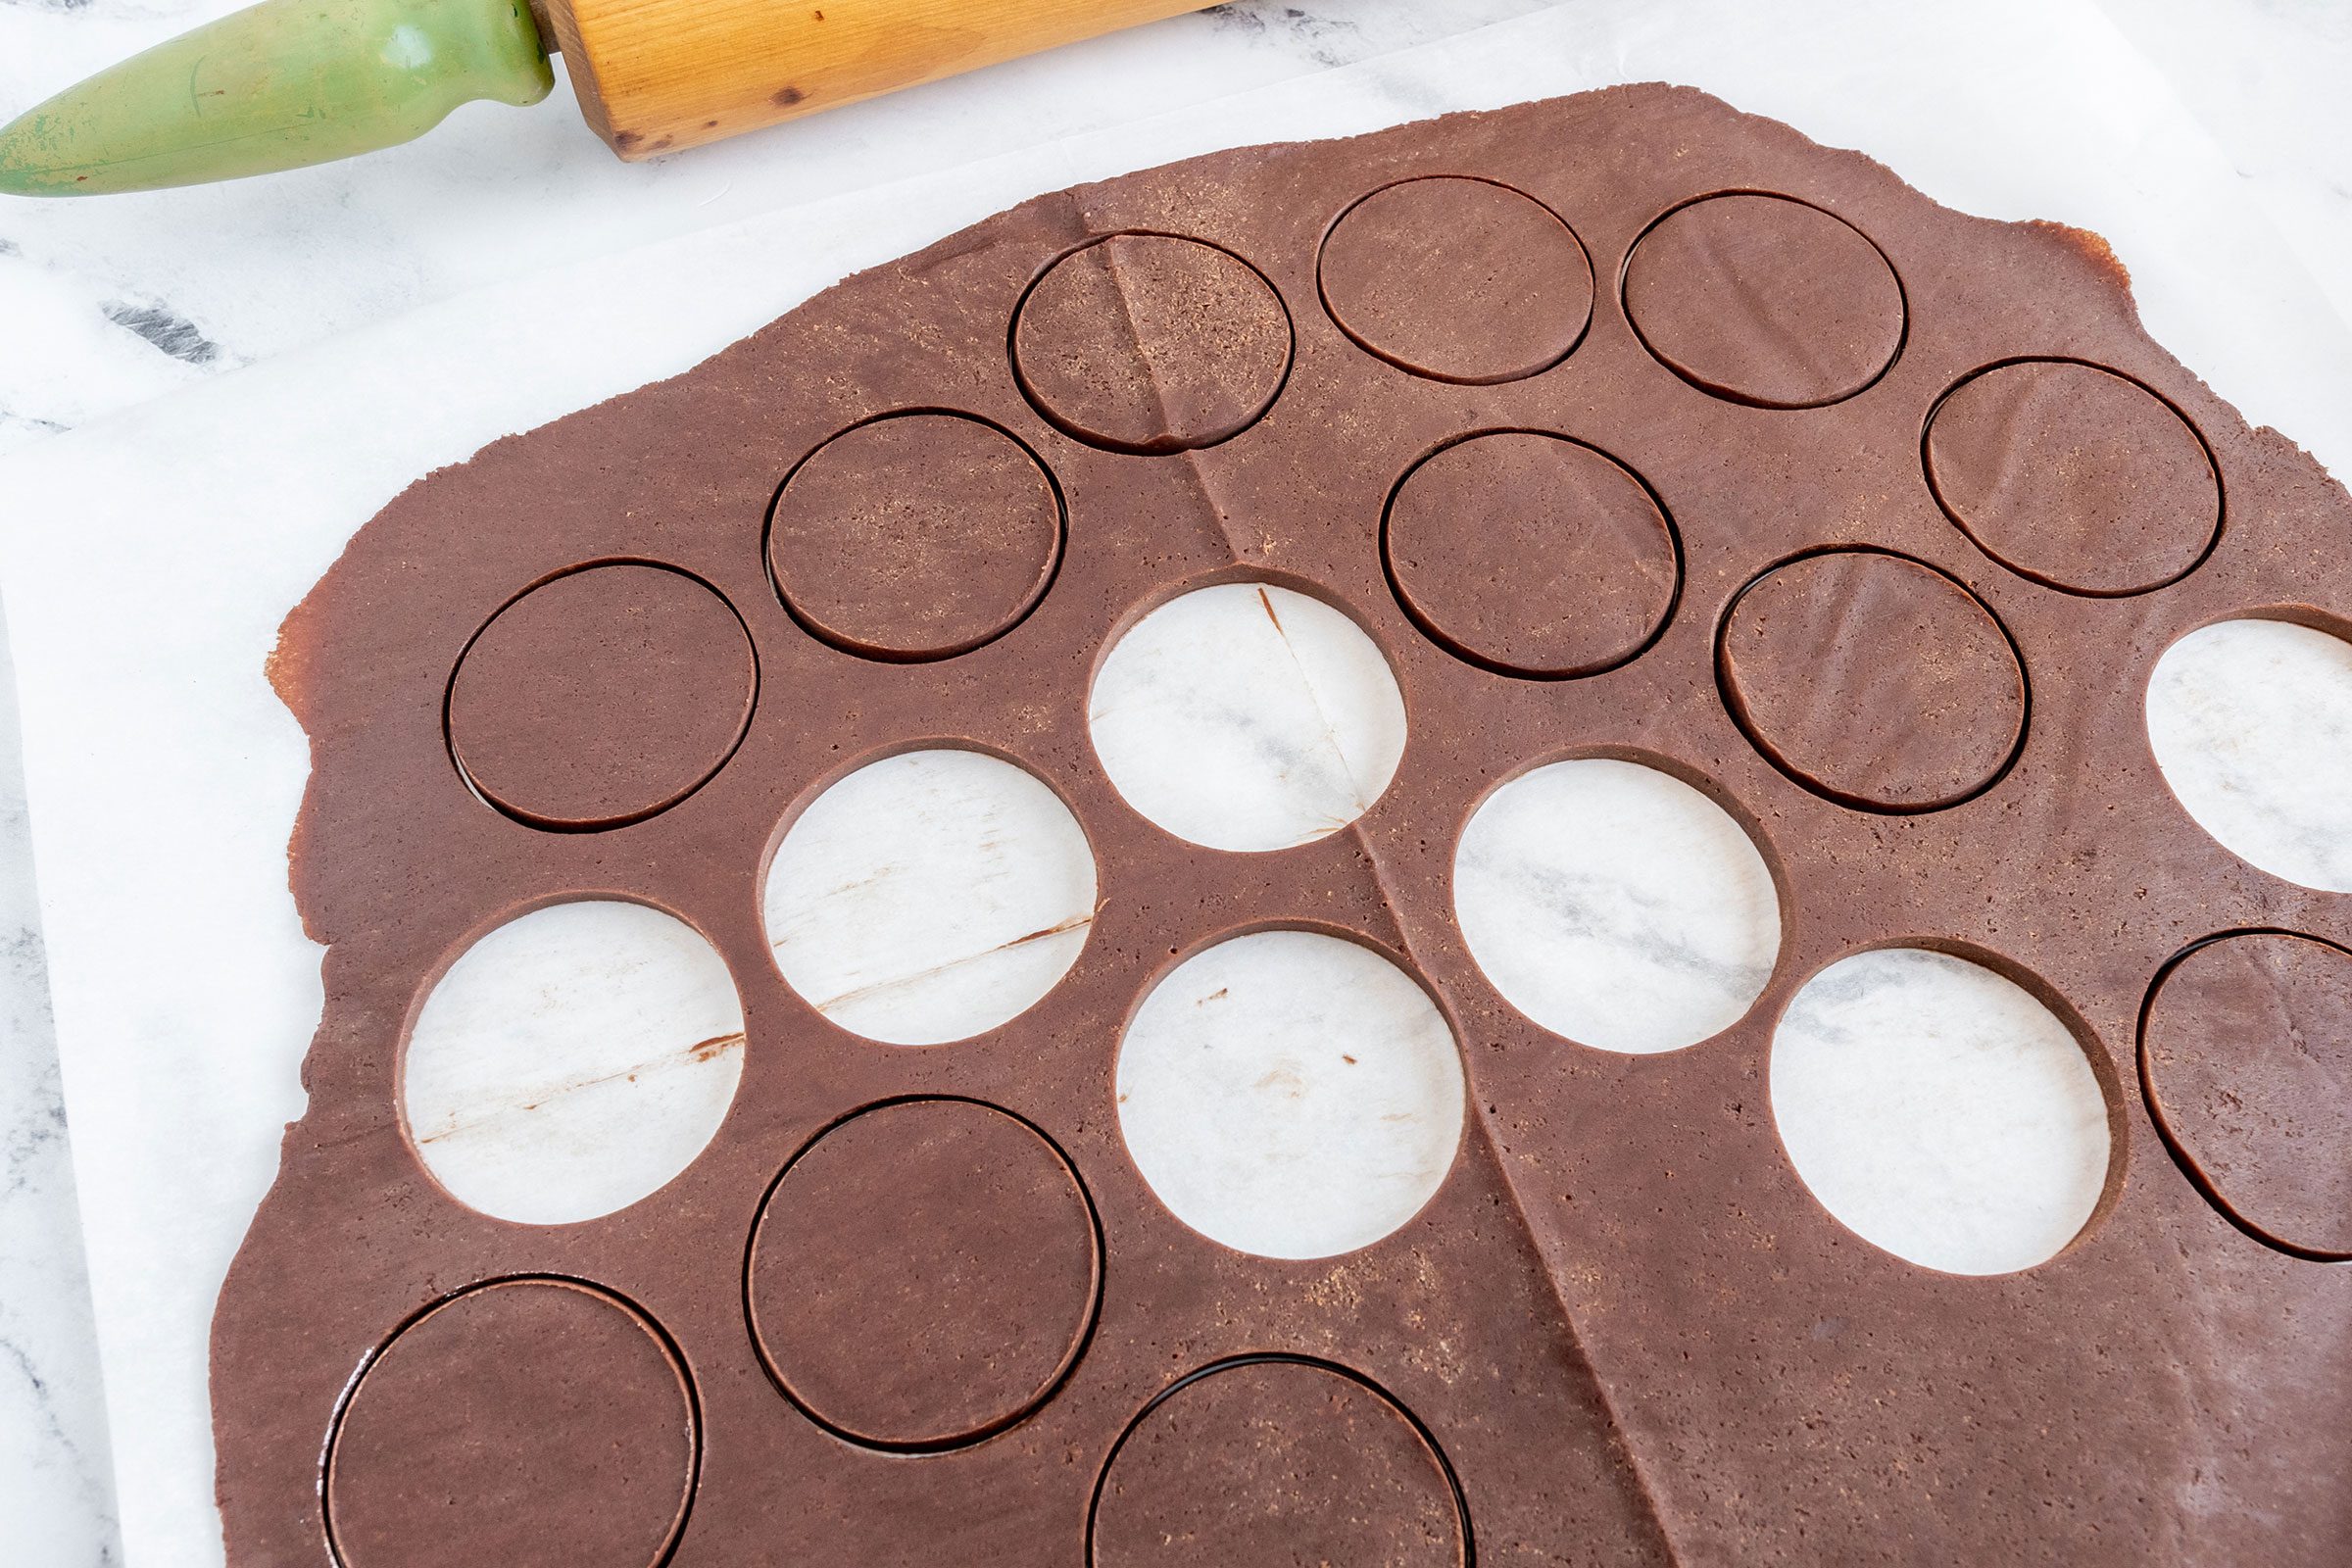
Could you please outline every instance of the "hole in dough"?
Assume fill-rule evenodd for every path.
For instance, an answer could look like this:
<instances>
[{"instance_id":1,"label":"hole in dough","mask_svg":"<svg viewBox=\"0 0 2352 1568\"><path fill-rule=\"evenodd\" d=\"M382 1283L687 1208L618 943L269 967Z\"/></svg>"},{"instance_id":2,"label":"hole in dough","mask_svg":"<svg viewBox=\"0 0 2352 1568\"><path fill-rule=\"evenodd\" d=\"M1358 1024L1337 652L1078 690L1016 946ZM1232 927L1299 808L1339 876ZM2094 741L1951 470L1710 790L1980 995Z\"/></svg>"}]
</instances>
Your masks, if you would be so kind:
<instances>
[{"instance_id":1,"label":"hole in dough","mask_svg":"<svg viewBox=\"0 0 2352 1568\"><path fill-rule=\"evenodd\" d=\"M2239 619L2206 626L2175 642L2158 661L2146 694L2146 722L2151 748L2168 784L2192 818L2224 848L2263 870L2312 889L2352 892L2352 643L2309 627L2278 620Z\"/></svg>"},{"instance_id":2,"label":"hole in dough","mask_svg":"<svg viewBox=\"0 0 2352 1568\"><path fill-rule=\"evenodd\" d=\"M764 926L779 969L792 989L835 1024L866 1038L895 1045L932 1045L966 1039L1006 1023L1040 1001L1068 970L1084 945L1096 904L1097 868L1083 830L1054 791L1018 765L974 751L941 749L901 754L863 767L829 787L793 822L769 866L763 894Z\"/></svg>"},{"instance_id":3,"label":"hole in dough","mask_svg":"<svg viewBox=\"0 0 2352 1568\"><path fill-rule=\"evenodd\" d=\"M1863 953L1829 966L1799 990L1776 1031L1771 1054L1771 1101L1782 1140L1798 1173L1829 1212L1865 1239L1912 1262L1957 1274L1989 1275L2029 1268L2053 1256L2079 1234L2100 1200L2111 1156L2107 1104L2082 1047L2064 1023L2023 988L1978 963L1915 948Z\"/></svg>"},{"instance_id":4,"label":"hole in dough","mask_svg":"<svg viewBox=\"0 0 2352 1568\"><path fill-rule=\"evenodd\" d=\"M1614 759L1585 759L1552 763L1520 775L1494 792L1470 818L1456 851L1452 883L1456 917L1471 955L1501 996L1542 1027L1584 1044L1631 1054L1676 1050L1717 1034L1745 1014L1769 979L1780 946L1780 919L1775 885L1763 858L1740 826L1702 792L1655 768Z\"/></svg>"},{"instance_id":5,"label":"hole in dough","mask_svg":"<svg viewBox=\"0 0 2352 1568\"><path fill-rule=\"evenodd\" d=\"M1407 724L1401 695L1381 651L1351 618L1318 599L1270 584L1231 583L1196 590L1157 608L1119 638L1097 674L1090 700L1089 726L1101 761L1119 794L1140 813L1179 838L1213 849L1253 852L1280 850L1326 837L1361 816L1386 789L1402 755Z\"/></svg>"},{"instance_id":6,"label":"hole in dough","mask_svg":"<svg viewBox=\"0 0 2352 1568\"><path fill-rule=\"evenodd\" d=\"M1268 1257L1310 1258L1346 1252L1378 1241L1408 1221L1438 1189L1454 1157L1464 1118L1464 1076L1452 1033L1423 988L1389 960L1354 941L1282 929L1220 942L1180 964L1150 992L1122 1038L1115 1078L1120 1127L1134 1162L1156 1196L1180 1220L1227 1247Z\"/></svg>"},{"instance_id":7,"label":"hole in dough","mask_svg":"<svg viewBox=\"0 0 2352 1568\"><path fill-rule=\"evenodd\" d=\"M722 959L700 933L666 913L625 901L581 901L534 910L497 927L468 948L433 986L406 1047L401 1099L410 1136L430 1174L458 1200L496 1218L558 1225L603 1216L647 1197L684 1170L714 1136L735 1094L744 1056L744 1023L739 997Z\"/></svg>"}]
</instances>

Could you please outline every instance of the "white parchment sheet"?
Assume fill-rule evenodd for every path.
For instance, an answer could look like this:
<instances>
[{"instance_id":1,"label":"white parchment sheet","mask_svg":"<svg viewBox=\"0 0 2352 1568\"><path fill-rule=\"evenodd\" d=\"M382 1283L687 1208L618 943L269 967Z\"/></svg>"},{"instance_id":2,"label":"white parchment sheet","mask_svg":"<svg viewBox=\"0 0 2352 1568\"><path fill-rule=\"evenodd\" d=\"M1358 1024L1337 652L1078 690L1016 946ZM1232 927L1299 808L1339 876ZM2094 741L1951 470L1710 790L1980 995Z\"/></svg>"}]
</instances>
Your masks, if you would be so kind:
<instances>
[{"instance_id":1,"label":"white parchment sheet","mask_svg":"<svg viewBox=\"0 0 2352 1568\"><path fill-rule=\"evenodd\" d=\"M1836 145L1864 149L1941 203L1990 217L2054 219L2103 232L2129 267L2150 330L2252 419L2290 433L2340 472L2352 472L2352 336L2240 191L2227 163L2155 74L2089 5L2048 0L1936 8L1846 0L1770 9L1736 0L1669 6L1612 0L1558 8L1371 63L492 287L225 378L45 444L0 469L0 525L46 934L128 1559L138 1568L220 1561L206 1382L207 1331L220 1280L274 1170L282 1126L303 1109L298 1071L319 1009L318 952L302 937L285 882L285 850L308 765L304 739L262 674L279 621L372 513L416 477L490 441L686 368L854 270L884 262L1033 194L1231 145L1359 132L1458 108L1484 108L1635 79L1689 82Z\"/></svg>"}]
</instances>

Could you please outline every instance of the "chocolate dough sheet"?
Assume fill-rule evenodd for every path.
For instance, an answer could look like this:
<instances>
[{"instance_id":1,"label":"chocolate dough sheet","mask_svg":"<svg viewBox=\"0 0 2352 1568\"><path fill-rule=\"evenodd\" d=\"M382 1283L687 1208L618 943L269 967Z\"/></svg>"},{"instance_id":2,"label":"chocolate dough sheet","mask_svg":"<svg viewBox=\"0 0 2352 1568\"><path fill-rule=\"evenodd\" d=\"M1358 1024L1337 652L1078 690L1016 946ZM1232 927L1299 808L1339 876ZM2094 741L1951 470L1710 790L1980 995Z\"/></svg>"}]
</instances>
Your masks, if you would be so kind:
<instances>
[{"instance_id":1,"label":"chocolate dough sheet","mask_svg":"<svg viewBox=\"0 0 2352 1568\"><path fill-rule=\"evenodd\" d=\"M304 1114L223 1289L212 1339L220 1494L231 1563L2337 1563L2352 1543L2352 1308L2339 1210L2352 909L2241 863L2189 821L2149 755L2140 702L2155 658L2192 628L2247 613L2343 630L2352 503L2289 442L2250 428L2140 331L2123 269L2094 235L1952 214L1877 165L1686 90L1648 85L1446 119L1345 141L1236 150L1041 198L836 287L687 373L492 446L387 506L288 620L271 674L314 744L292 872L305 925L329 951ZM1388 956L1430 990L1461 1048L1470 1114L1443 1187L1401 1230L1341 1257L1286 1262L1225 1250L1170 1215L1134 1168L1112 1106L1120 1030L1159 976L1222 937L1285 926L1342 935ZM629 898L677 914L722 955L744 1004L743 1078L719 1134L667 1186L600 1220L518 1226L466 1208L428 1176L399 1111L403 1040L432 983L473 939L528 909L578 898ZM1768 1103L1773 1026L1804 981L1843 956L1896 944L1948 951L2015 979L2075 1032L2105 1095L2112 1151L2103 1199L2077 1240L2037 1267L1978 1278L1916 1267L1844 1229L1791 1169ZM1060 983L1012 1022L954 1046L886 1048L838 1029L782 982L760 924L760 871L798 810L859 764L921 745L991 752L1046 780L1086 829L1101 882L1087 945ZM1494 787L1542 762L1590 755L1642 760L1701 789L1747 830L1778 884L1784 932L1771 982L1739 1023L1684 1051L1619 1055L1547 1033L1503 1002L1463 947L1448 881L1461 824ZM1144 821L1107 782L1086 732L1090 674L1118 632L1182 591L1235 580L1284 586L1339 607L1375 640L1402 689L1411 736L1393 783L1346 829L1272 855L1204 850ZM2272 1108L2256 1125L2214 1111L2232 1093ZM985 1288L940 1290L944 1257Z\"/></svg>"}]
</instances>

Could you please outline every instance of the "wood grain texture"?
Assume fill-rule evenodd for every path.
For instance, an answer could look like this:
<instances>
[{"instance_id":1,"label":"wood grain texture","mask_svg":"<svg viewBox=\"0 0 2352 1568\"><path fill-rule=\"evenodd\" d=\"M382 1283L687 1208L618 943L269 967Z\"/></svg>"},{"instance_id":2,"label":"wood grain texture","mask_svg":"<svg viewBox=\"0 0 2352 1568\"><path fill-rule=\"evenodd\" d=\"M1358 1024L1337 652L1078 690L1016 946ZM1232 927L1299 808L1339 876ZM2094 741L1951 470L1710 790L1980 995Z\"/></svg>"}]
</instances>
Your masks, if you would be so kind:
<instances>
[{"instance_id":1,"label":"wood grain texture","mask_svg":"<svg viewBox=\"0 0 2352 1568\"><path fill-rule=\"evenodd\" d=\"M743 0L723 5L702 0L544 0L543 26L564 57L589 125L624 160L637 161L1200 8L1199 0Z\"/></svg>"}]
</instances>

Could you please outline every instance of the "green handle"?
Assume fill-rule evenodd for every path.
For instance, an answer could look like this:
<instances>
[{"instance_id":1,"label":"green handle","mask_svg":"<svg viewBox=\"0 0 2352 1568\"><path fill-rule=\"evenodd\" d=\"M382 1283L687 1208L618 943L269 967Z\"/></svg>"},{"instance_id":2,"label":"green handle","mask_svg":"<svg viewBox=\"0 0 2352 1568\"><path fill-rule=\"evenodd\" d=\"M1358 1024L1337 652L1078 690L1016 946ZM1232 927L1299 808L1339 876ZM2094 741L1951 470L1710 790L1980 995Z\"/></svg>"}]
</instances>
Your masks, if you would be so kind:
<instances>
[{"instance_id":1,"label":"green handle","mask_svg":"<svg viewBox=\"0 0 2352 1568\"><path fill-rule=\"evenodd\" d=\"M550 93L554 75L524 0L266 0L260 4L155 47L60 93L0 129L0 192L27 195L82 195L154 189L282 171L400 144L429 130L459 105L478 98L532 105Z\"/></svg>"}]
</instances>

